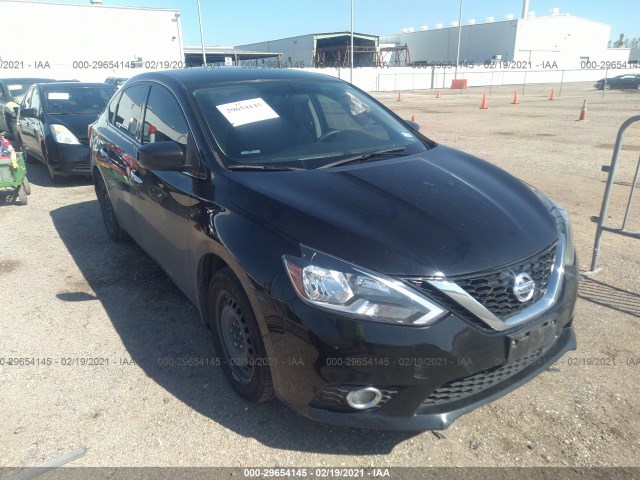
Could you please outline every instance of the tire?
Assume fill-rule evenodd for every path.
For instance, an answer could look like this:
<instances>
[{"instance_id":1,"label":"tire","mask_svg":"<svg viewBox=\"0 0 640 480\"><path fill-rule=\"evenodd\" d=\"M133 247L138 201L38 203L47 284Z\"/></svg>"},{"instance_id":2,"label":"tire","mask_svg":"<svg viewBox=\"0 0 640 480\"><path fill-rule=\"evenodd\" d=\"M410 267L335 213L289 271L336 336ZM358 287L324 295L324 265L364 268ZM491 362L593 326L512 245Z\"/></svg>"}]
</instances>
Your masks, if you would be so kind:
<instances>
[{"instance_id":1,"label":"tire","mask_svg":"<svg viewBox=\"0 0 640 480\"><path fill-rule=\"evenodd\" d=\"M28 197L24 185L21 185L18 190L18 198L20 202L24 205L28 205Z\"/></svg>"},{"instance_id":2,"label":"tire","mask_svg":"<svg viewBox=\"0 0 640 480\"><path fill-rule=\"evenodd\" d=\"M112 203L109 196L108 191L102 179L99 178L96 191L101 210L103 221L108 235L113 241L120 242L126 241L129 238L126 232L120 225L115 214Z\"/></svg>"},{"instance_id":3,"label":"tire","mask_svg":"<svg viewBox=\"0 0 640 480\"><path fill-rule=\"evenodd\" d=\"M53 168L51 167L45 145L41 145L43 158L48 171L49 176L53 184L58 184L59 182L59 178L56 174Z\"/></svg>"},{"instance_id":4,"label":"tire","mask_svg":"<svg viewBox=\"0 0 640 480\"><path fill-rule=\"evenodd\" d=\"M605 85L604 83L603 89L605 90L609 90L611 89L611 85L607 83Z\"/></svg>"},{"instance_id":5,"label":"tire","mask_svg":"<svg viewBox=\"0 0 640 480\"><path fill-rule=\"evenodd\" d=\"M30 195L31 193L31 187L29 182L26 176L25 176L22 184L24 188L27 195Z\"/></svg>"},{"instance_id":6,"label":"tire","mask_svg":"<svg viewBox=\"0 0 640 480\"><path fill-rule=\"evenodd\" d=\"M209 285L207 300L207 314L211 324L215 347L224 373L232 387L244 400L254 403L260 403L271 399L274 394L271 372L260 330L250 303L239 280L228 267L214 275Z\"/></svg>"},{"instance_id":7,"label":"tire","mask_svg":"<svg viewBox=\"0 0 640 480\"><path fill-rule=\"evenodd\" d=\"M20 146L20 148L22 152L24 157L25 163L31 164L36 163L35 159L33 156L29 155L26 149L22 139L20 135L18 133L17 136Z\"/></svg>"}]
</instances>

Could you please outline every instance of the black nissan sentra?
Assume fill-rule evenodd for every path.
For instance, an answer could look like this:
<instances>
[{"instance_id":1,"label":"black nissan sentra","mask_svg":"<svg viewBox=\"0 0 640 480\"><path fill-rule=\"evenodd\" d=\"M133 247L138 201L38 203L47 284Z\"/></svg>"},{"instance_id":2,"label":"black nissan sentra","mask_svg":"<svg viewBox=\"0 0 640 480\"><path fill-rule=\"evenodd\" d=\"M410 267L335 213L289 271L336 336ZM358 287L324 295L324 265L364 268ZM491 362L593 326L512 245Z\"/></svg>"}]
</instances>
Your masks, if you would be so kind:
<instances>
[{"instance_id":1,"label":"black nissan sentra","mask_svg":"<svg viewBox=\"0 0 640 480\"><path fill-rule=\"evenodd\" d=\"M487 162L432 141L368 95L345 82L323 75L284 70L220 68L145 73L130 79L113 98L91 131L91 169L107 232L114 241L132 237L162 267L199 310L212 335L221 366L232 387L244 399L258 403L276 396L299 413L324 422L361 427L404 430L443 429L459 416L497 398L532 379L576 345L572 323L577 292L576 261L567 212L546 195Z\"/></svg>"}]
</instances>

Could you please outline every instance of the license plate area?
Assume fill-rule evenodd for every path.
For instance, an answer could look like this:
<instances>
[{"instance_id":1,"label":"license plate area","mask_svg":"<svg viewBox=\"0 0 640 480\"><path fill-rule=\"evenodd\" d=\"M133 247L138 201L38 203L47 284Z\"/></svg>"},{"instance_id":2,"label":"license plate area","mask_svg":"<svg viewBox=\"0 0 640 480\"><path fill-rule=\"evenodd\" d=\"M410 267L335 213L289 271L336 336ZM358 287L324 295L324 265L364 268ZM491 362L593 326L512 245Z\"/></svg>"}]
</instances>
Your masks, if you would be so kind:
<instances>
[{"instance_id":1,"label":"license plate area","mask_svg":"<svg viewBox=\"0 0 640 480\"><path fill-rule=\"evenodd\" d=\"M557 336L557 319L551 319L544 322L544 323L526 331L513 335L507 337L508 344L507 348L509 364L510 362L523 358L540 349L544 352L552 345Z\"/></svg>"}]
</instances>

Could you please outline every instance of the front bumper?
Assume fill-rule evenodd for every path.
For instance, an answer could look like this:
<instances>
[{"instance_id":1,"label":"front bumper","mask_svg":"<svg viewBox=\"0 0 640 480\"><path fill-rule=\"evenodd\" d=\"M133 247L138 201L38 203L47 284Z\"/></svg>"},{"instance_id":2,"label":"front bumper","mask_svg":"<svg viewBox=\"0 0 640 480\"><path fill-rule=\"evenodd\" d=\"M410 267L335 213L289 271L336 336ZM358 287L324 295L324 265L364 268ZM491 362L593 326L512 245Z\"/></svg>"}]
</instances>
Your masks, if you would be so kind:
<instances>
[{"instance_id":1,"label":"front bumper","mask_svg":"<svg viewBox=\"0 0 640 480\"><path fill-rule=\"evenodd\" d=\"M275 302L276 308L268 313L271 344L274 357L270 359L276 392L280 399L304 416L324 422L355 427L412 431L447 428L459 416L502 396L535 377L555 362L566 352L577 348L572 322L578 282L576 268L572 266L566 270L556 303L542 314L516 327L502 331L492 330L478 322L452 314L430 326L421 328L380 324L337 317L308 306L296 298L286 303ZM347 391L365 386L373 386L383 391L383 401L372 410L354 410L345 401Z\"/></svg>"},{"instance_id":2,"label":"front bumper","mask_svg":"<svg viewBox=\"0 0 640 480\"><path fill-rule=\"evenodd\" d=\"M90 150L88 145L80 144L81 145L61 144L51 141L48 144L48 155L50 165L56 174L61 175L84 175L88 176L91 174L90 163Z\"/></svg>"}]
</instances>

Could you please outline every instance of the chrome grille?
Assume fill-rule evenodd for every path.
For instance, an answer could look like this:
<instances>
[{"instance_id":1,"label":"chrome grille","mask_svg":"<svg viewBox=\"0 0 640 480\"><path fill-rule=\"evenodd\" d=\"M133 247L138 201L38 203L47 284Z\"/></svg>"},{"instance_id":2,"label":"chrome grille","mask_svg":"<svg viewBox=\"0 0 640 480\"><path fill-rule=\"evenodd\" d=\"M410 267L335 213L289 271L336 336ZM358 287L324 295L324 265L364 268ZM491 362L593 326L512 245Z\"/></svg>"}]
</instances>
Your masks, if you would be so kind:
<instances>
[{"instance_id":1,"label":"chrome grille","mask_svg":"<svg viewBox=\"0 0 640 480\"><path fill-rule=\"evenodd\" d=\"M478 275L452 277L448 279L457 284L486 308L499 318L505 319L521 311L537 301L545 294L553 268L556 252L556 244L541 252L520 262L492 271ZM520 302L513 293L513 281L516 275L523 272L528 273L535 282L535 289L533 297L525 302Z\"/></svg>"}]
</instances>

